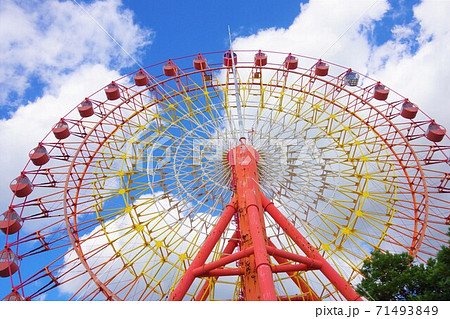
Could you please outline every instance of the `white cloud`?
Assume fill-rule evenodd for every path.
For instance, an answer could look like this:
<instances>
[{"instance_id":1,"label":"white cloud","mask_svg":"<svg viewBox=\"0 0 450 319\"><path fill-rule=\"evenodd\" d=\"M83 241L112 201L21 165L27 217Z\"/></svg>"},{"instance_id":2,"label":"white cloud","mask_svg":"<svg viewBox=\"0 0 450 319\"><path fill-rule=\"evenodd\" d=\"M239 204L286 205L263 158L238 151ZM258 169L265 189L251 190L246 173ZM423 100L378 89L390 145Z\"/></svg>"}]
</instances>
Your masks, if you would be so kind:
<instances>
[{"instance_id":1,"label":"white cloud","mask_svg":"<svg viewBox=\"0 0 450 319\"><path fill-rule=\"evenodd\" d=\"M446 107L448 99L446 93L450 79L450 65L447 61L450 53L450 45L449 39L450 26L447 22L450 11L449 1L425 0L414 8L414 19L406 25L395 25L392 30L392 38L378 47L369 39L378 21L393 10L387 1L336 1L312 0L307 4L301 5L301 12L289 28L268 28L250 36L237 38L233 43L234 49L257 49L290 52L324 59L356 70L378 80L415 103L432 118L438 119L441 124L450 130L450 113ZM417 34L417 24L420 30Z\"/></svg>"},{"instance_id":2,"label":"white cloud","mask_svg":"<svg viewBox=\"0 0 450 319\"><path fill-rule=\"evenodd\" d=\"M448 1L430 0L423 0L422 3L414 8L414 16L418 19L421 26L422 32L424 36L434 36L438 37L443 36L448 36L450 32L450 28L448 25L448 13L450 9L450 4Z\"/></svg>"},{"instance_id":3,"label":"white cloud","mask_svg":"<svg viewBox=\"0 0 450 319\"><path fill-rule=\"evenodd\" d=\"M393 29L401 36L379 47L374 48L374 57L378 58L383 56L385 60L384 65L378 65L375 58L373 69L374 77L381 79L386 84L415 103L428 115L450 130L450 112L448 108L448 98L446 94L450 80L450 65L447 60L450 53L450 44L448 40L450 35L450 26L447 21L450 14L450 2L442 1L425 0L413 9L416 22L420 27L419 34L412 32L412 26L397 26ZM419 45L416 51L412 52L414 41Z\"/></svg>"},{"instance_id":4,"label":"white cloud","mask_svg":"<svg viewBox=\"0 0 450 319\"><path fill-rule=\"evenodd\" d=\"M364 73L370 53L370 46L367 35L373 27L374 21L380 19L389 7L386 1L379 1L375 3L371 0L361 1L329 1L313 0L306 4L302 4L300 13L289 28L272 28L265 30L260 30L257 34L236 39L233 44L235 49L260 49L295 53L315 57L322 57L336 63L348 66Z\"/></svg>"},{"instance_id":5,"label":"white cloud","mask_svg":"<svg viewBox=\"0 0 450 319\"><path fill-rule=\"evenodd\" d=\"M1 2L0 7L0 69L0 84L2 88L0 95L0 105L8 105L16 103L8 99L13 93L21 97L32 83L31 79L35 79L52 89L58 89L60 85L60 76L73 72L85 64L102 64L117 69L132 64L132 60L117 46L99 26L72 1L33 1L17 3L16 1L7 0ZM132 12L123 8L120 0L106 0L83 5L86 11L121 44L124 49L134 57L139 57L142 49L149 44L152 33L148 30L142 29L134 23Z\"/></svg>"},{"instance_id":6,"label":"white cloud","mask_svg":"<svg viewBox=\"0 0 450 319\"><path fill-rule=\"evenodd\" d=\"M208 214L198 213L191 217L186 217L180 220L179 216L184 214L189 204L185 202L162 193L156 193L152 195L143 195L133 203L133 208L128 213L124 212L117 217L96 227L81 237L80 244L88 265L100 280L107 283L108 288L112 289L120 298L154 300L166 300L172 286L181 276L186 266L185 258L193 259L199 246L206 240L206 235L203 231L205 220L218 218ZM92 281L77 257L75 251L71 249L64 257L65 265L57 271L61 281L66 283L57 287L60 292L82 298L99 289ZM231 298L234 288L234 282L230 285L218 285L223 287L215 293L217 298ZM230 238L232 233L228 229L225 233L226 238ZM196 280L193 286L204 285L200 280ZM212 259L214 252L208 259ZM72 281L73 276L78 279ZM192 288L189 293L194 293ZM105 296L99 295L100 299Z\"/></svg>"},{"instance_id":7,"label":"white cloud","mask_svg":"<svg viewBox=\"0 0 450 319\"><path fill-rule=\"evenodd\" d=\"M3 182L0 187L0 201L7 206L12 196L7 183L19 174L28 159L28 152L42 140L56 122L86 97L120 76L119 72L121 68L132 64L132 60L111 40L99 26L72 1L40 1L20 2L7 0L0 3L0 77L0 107L4 113L11 110L9 118L0 120L0 146L3 152L0 162L1 167L0 172ZM139 58L141 50L150 43L152 32L136 25L131 11L123 8L120 0L104 0L82 5L122 46L132 56ZM27 88L37 97L32 101L20 103ZM40 83L37 88L29 88L35 81ZM16 101L10 98L18 95Z\"/></svg>"},{"instance_id":8,"label":"white cloud","mask_svg":"<svg viewBox=\"0 0 450 319\"><path fill-rule=\"evenodd\" d=\"M414 36L414 32L410 27L401 25L397 25L393 27L391 31L395 39L400 39L398 40L406 39L410 37Z\"/></svg>"},{"instance_id":9,"label":"white cloud","mask_svg":"<svg viewBox=\"0 0 450 319\"><path fill-rule=\"evenodd\" d=\"M62 85L57 92L43 96L35 101L19 108L14 114L12 118L5 120L0 120L0 149L4 150L0 159L0 174L4 182L0 184L0 200L7 206L12 195L9 187L8 182L20 174L28 160L28 154L30 150L36 146L59 120L88 95L92 92L93 88L98 88L102 87L113 79L120 77L117 71L108 70L105 66L99 65L84 65L74 72L69 76L61 77Z\"/></svg>"}]
</instances>

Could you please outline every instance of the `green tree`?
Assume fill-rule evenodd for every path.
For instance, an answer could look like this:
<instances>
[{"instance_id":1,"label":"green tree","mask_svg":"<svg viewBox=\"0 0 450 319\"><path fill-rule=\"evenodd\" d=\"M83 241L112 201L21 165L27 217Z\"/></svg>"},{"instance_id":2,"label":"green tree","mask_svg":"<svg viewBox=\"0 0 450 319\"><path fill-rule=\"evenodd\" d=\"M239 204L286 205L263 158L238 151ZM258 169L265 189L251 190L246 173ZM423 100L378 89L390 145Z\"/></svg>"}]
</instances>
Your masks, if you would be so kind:
<instances>
[{"instance_id":1,"label":"green tree","mask_svg":"<svg viewBox=\"0 0 450 319\"><path fill-rule=\"evenodd\" d=\"M364 262L361 272L364 277L360 284L358 284L356 291L361 295L366 297L370 300L378 300L382 301L397 300L450 300L450 247L443 247L438 253L436 258L430 258L426 264L415 264L412 257L408 253L392 254L389 252L383 253L377 250L372 253L372 258ZM450 230L448 234L450 237Z\"/></svg>"}]
</instances>

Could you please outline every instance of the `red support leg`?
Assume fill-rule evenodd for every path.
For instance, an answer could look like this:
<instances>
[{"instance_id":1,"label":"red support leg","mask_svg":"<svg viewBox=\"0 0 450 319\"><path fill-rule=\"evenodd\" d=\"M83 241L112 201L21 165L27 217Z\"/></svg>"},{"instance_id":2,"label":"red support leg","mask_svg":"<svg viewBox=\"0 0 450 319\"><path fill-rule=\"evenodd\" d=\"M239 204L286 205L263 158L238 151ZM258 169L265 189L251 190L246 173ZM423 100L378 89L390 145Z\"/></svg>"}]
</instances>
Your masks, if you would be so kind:
<instances>
[{"instance_id":1,"label":"red support leg","mask_svg":"<svg viewBox=\"0 0 450 319\"><path fill-rule=\"evenodd\" d=\"M235 249L238 245L239 235L240 234L236 231L228 242L228 243L224 249L222 254L221 257L223 257L232 254ZM207 280L199 291L195 300L198 301L205 301L207 298L209 294L210 290L210 280ZM220 277L216 276L213 280L217 280Z\"/></svg>"},{"instance_id":2,"label":"red support leg","mask_svg":"<svg viewBox=\"0 0 450 319\"><path fill-rule=\"evenodd\" d=\"M304 300L319 301L320 299L318 296L297 273L298 272L289 271L287 272L286 272L294 283L299 287L301 292L305 294L306 294ZM278 264L288 264L289 260L283 257L275 255L274 257ZM269 247L277 248L275 246L269 238L268 240Z\"/></svg>"},{"instance_id":3,"label":"red support leg","mask_svg":"<svg viewBox=\"0 0 450 319\"><path fill-rule=\"evenodd\" d=\"M321 271L325 276L339 291L348 301L362 300L358 294L354 290L332 267L318 252L300 233L288 220L275 206L270 200L261 193L261 197L264 208L276 222L281 226L284 231L299 247L308 257L320 261L322 264Z\"/></svg>"},{"instance_id":4,"label":"red support leg","mask_svg":"<svg viewBox=\"0 0 450 319\"><path fill-rule=\"evenodd\" d=\"M231 276L240 276L244 274L244 270L241 268L220 268L216 269L213 269L201 275L204 277L212 277Z\"/></svg>"},{"instance_id":5,"label":"red support leg","mask_svg":"<svg viewBox=\"0 0 450 319\"><path fill-rule=\"evenodd\" d=\"M268 253L273 256L276 256L285 258L305 264L308 268L313 269L319 269L322 267L322 263L319 261L306 257L302 256L286 251L282 250L269 246L267 249Z\"/></svg>"},{"instance_id":6,"label":"red support leg","mask_svg":"<svg viewBox=\"0 0 450 319\"><path fill-rule=\"evenodd\" d=\"M272 203L262 193L259 188L257 165L259 154L251 147L243 143L229 152L228 160L232 168L235 196L224 212L176 287L170 295L168 300L182 300L197 277L240 276L245 300L276 300L280 299L299 300L320 300L317 295L296 272L316 269L320 270L325 276L347 300L361 300L354 290L331 266ZM290 237L303 252L306 257L278 249L270 241L266 233L264 219L264 209L281 226L286 235ZM301 290L302 294L293 297L285 296L278 297L275 288L273 277L273 272L286 272ZM238 218L238 226L236 232L227 244L220 259L204 264L235 214ZM196 296L196 300L205 300L209 294L210 289L209 282L206 282ZM223 268L226 264L239 260L239 268ZM272 266L270 262L270 255L280 264ZM232 253L239 243L239 252ZM290 261L299 262L294 265Z\"/></svg>"},{"instance_id":7,"label":"red support leg","mask_svg":"<svg viewBox=\"0 0 450 319\"><path fill-rule=\"evenodd\" d=\"M252 237L254 249L256 274L257 273L259 282L258 283L261 295L261 300L266 301L273 301L277 300L271 267L269 263L269 256L266 249L265 235L261 226L258 207L251 206L247 208L249 216L250 224L250 232Z\"/></svg>"},{"instance_id":8,"label":"red support leg","mask_svg":"<svg viewBox=\"0 0 450 319\"><path fill-rule=\"evenodd\" d=\"M225 256L217 260L212 262L193 269L193 274L197 277L201 277L203 274L219 268L221 268L230 263L233 262L240 260L246 257L248 257L254 253L254 249L255 248L252 247L241 250L231 255Z\"/></svg>"},{"instance_id":9,"label":"red support leg","mask_svg":"<svg viewBox=\"0 0 450 319\"><path fill-rule=\"evenodd\" d=\"M195 269L203 265L212 251L214 247L227 227L236 211L236 202L234 197L231 202L227 207L217 223L214 227L210 234L200 249L192 263L186 271L178 284L169 297L169 300L176 301L181 301L184 297L195 279L194 270Z\"/></svg>"}]
</instances>

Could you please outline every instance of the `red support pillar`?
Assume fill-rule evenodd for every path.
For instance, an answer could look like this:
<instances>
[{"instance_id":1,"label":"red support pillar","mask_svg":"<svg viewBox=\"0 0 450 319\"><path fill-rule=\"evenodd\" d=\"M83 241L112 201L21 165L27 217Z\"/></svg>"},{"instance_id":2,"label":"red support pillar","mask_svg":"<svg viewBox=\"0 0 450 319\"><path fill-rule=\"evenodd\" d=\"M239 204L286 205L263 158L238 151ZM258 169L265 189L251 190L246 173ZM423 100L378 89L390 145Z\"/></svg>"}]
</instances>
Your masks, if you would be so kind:
<instances>
[{"instance_id":1,"label":"red support pillar","mask_svg":"<svg viewBox=\"0 0 450 319\"><path fill-rule=\"evenodd\" d=\"M259 156L256 150L244 142L229 152L228 160L232 168L232 187L235 191L235 196L224 212L176 287L170 295L168 300L183 300L196 277L240 276L244 300L320 300L317 295L297 273L299 271L320 270L325 276L347 300L361 300L349 283L344 280L319 253L300 233L261 191L259 187L257 164ZM281 226L287 236L291 238L307 257L302 256L276 248L267 236L265 228L264 215L264 210ZM273 276L273 272L286 272L299 287L303 294L295 296L277 296ZM234 234L227 244L220 259L204 264L235 214L238 218L238 226ZM211 290L207 281L197 293L196 300L205 300ZM238 268L222 268L228 263L239 261ZM280 264L271 266L270 255ZM240 249L233 253L238 244ZM291 261L298 262L294 265Z\"/></svg>"},{"instance_id":2,"label":"red support pillar","mask_svg":"<svg viewBox=\"0 0 450 319\"><path fill-rule=\"evenodd\" d=\"M315 301L319 301L320 299L316 293L307 284L303 279L303 278L298 275L297 272L289 271L287 272L286 272L294 283L300 288L301 292L305 294L306 295L304 299L307 300ZM276 261L280 264L288 264L289 260L283 257L275 255L274 257ZM269 247L271 247L276 248L274 244L272 243L270 239L268 239Z\"/></svg>"},{"instance_id":3,"label":"red support pillar","mask_svg":"<svg viewBox=\"0 0 450 319\"><path fill-rule=\"evenodd\" d=\"M240 234L236 231L228 242L228 243L224 249L222 254L221 257L224 257L233 253L234 249L238 246L239 235ZM199 291L195 300L198 301L205 301L207 298L209 294L211 288L210 285L210 280L207 280ZM219 279L217 275L214 279L215 280Z\"/></svg>"},{"instance_id":4,"label":"red support pillar","mask_svg":"<svg viewBox=\"0 0 450 319\"><path fill-rule=\"evenodd\" d=\"M245 272L242 277L242 284L244 291L244 296L246 300L277 300L277 295L275 289L269 255L266 248L268 244L265 229L263 211L261 202L257 168L257 163L260 155L250 146L244 143L246 141L241 139L241 144L230 151L228 155L228 160L233 170L233 179L238 203L239 221L239 225L241 233L241 242L243 250L253 247L254 254L242 260Z\"/></svg>"},{"instance_id":5,"label":"red support pillar","mask_svg":"<svg viewBox=\"0 0 450 319\"><path fill-rule=\"evenodd\" d=\"M362 300L360 296L355 291L348 282L343 279L332 267L318 252L300 233L288 220L275 206L270 200L261 193L261 197L264 208L276 222L281 226L284 231L299 247L308 257L316 260L322 263L320 270L325 276L339 291L348 301Z\"/></svg>"},{"instance_id":6,"label":"red support pillar","mask_svg":"<svg viewBox=\"0 0 450 319\"><path fill-rule=\"evenodd\" d=\"M212 251L214 247L227 227L236 211L236 202L234 198L233 198L230 204L226 208L218 222L214 227L210 234L200 249L192 263L186 271L178 284L174 290L169 296L169 300L176 301L181 301L184 297L195 279L194 270L199 267L203 265Z\"/></svg>"}]
</instances>

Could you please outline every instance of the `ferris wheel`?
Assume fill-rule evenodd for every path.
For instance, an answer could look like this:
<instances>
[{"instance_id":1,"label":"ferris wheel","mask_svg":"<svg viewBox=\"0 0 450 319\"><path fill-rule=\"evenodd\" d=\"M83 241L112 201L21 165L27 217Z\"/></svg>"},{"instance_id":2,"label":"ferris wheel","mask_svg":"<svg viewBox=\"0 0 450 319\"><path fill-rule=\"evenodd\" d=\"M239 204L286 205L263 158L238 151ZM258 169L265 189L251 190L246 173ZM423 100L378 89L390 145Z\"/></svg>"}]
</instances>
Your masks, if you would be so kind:
<instances>
[{"instance_id":1,"label":"ferris wheel","mask_svg":"<svg viewBox=\"0 0 450 319\"><path fill-rule=\"evenodd\" d=\"M28 164L11 183L12 200L0 218L0 229L4 234L5 247L0 253L0 273L2 285L9 280L12 289L4 300L59 299L86 300L360 300L354 289L361 278L359 269L374 249L407 253L424 262L446 244L450 212L449 140L444 127L421 111L418 106L381 83L351 69L328 62L294 54L256 51L228 51L193 55L156 64L116 80L82 101L53 127L47 136L30 151Z\"/></svg>"}]
</instances>

